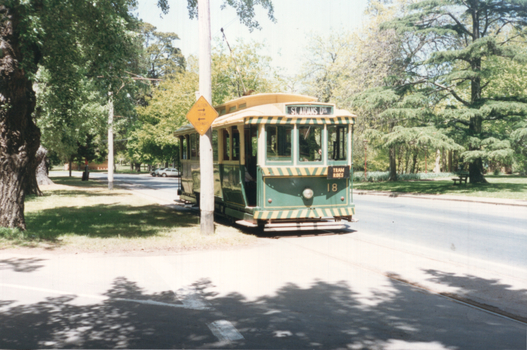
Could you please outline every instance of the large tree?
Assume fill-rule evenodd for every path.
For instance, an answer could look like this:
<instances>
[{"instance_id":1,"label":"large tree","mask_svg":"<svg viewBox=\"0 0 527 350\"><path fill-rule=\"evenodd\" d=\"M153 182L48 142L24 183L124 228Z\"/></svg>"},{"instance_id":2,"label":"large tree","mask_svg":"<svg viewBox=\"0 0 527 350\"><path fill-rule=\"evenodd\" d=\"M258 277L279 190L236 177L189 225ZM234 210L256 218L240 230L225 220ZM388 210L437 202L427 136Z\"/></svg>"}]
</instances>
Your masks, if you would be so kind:
<instances>
[{"instance_id":1,"label":"large tree","mask_svg":"<svg viewBox=\"0 0 527 350\"><path fill-rule=\"evenodd\" d=\"M158 84L152 91L152 96L145 99L145 105L137 107L138 120L127 144L129 157L136 162L169 162L177 156L177 141L173 136L173 132L182 125L189 123L185 117L188 111L195 102L195 92L198 88L198 73L197 58L190 56L188 62L188 70L169 76ZM277 71L270 66L270 58L261 52L265 49L261 44L253 42L247 44L240 42L232 46L232 54L222 42L214 46L212 57L212 67L213 105L220 104L249 92L260 93L281 91L285 86Z\"/></svg>"},{"instance_id":2,"label":"large tree","mask_svg":"<svg viewBox=\"0 0 527 350\"><path fill-rule=\"evenodd\" d=\"M185 70L186 63L185 58L178 47L174 45L174 40L179 40L179 36L175 33L169 32L158 32L156 27L148 23L142 23L142 32L144 43L144 56L147 74L148 77L155 79L175 74Z\"/></svg>"},{"instance_id":3,"label":"large tree","mask_svg":"<svg viewBox=\"0 0 527 350\"><path fill-rule=\"evenodd\" d=\"M385 2L371 0L365 13L369 19L358 30L348 33L333 34L326 38L315 36L310 41L309 54L304 61L300 77L306 93L315 95L322 101L336 103L340 106L352 110L360 116L357 128L359 142L369 140L374 134L380 137L380 133L391 133L395 126L417 126L416 121L423 122L429 115L426 98L406 98L407 91L400 89L392 89L387 86L399 86L405 82L404 71L413 64L413 60L404 59L412 56L412 48L403 35L399 35L393 30L381 30L380 24L393 19L398 10L405 6L386 6ZM391 180L396 180L396 155L395 143L389 147L388 154ZM411 117L403 116L400 110L411 110L415 111ZM376 133L365 134L366 130L376 130ZM361 153L362 148L356 153Z\"/></svg>"},{"instance_id":4,"label":"large tree","mask_svg":"<svg viewBox=\"0 0 527 350\"><path fill-rule=\"evenodd\" d=\"M457 132L459 139L467 145L468 150L463 153L464 159L469 162L470 183L486 182L483 173L484 161L511 154L510 145L506 140L506 135L500 135L495 132L495 122L514 122L527 114L526 100L516 94L491 94L487 91L496 77L500 66L495 64L499 60L503 65L508 61L525 60L525 52L517 42L524 42L527 25L527 6L524 1L508 0L423 0L410 5L408 13L384 26L410 38L409 44L415 44L418 38L427 38L426 44L419 48L417 56L422 58L421 64L412 66L407 72L409 78L406 86L420 87L421 92L436 96L436 101L441 101L438 121L438 125L451 128L453 133Z\"/></svg>"},{"instance_id":5,"label":"large tree","mask_svg":"<svg viewBox=\"0 0 527 350\"><path fill-rule=\"evenodd\" d=\"M98 84L116 87L121 84L123 72L130 62L133 37L132 32L136 22L129 12L130 8L135 5L134 0L98 0L94 1L80 0L4 0L0 5L0 205L0 226L25 229L24 208L25 186L36 169L35 154L40 144L40 132L33 119L36 101L33 85L39 67L43 67L49 72L52 83L59 91L64 104L74 104L82 74L105 77ZM63 122L66 127L76 117L65 112ZM86 71L78 70L79 66L87 67Z\"/></svg>"}]
</instances>

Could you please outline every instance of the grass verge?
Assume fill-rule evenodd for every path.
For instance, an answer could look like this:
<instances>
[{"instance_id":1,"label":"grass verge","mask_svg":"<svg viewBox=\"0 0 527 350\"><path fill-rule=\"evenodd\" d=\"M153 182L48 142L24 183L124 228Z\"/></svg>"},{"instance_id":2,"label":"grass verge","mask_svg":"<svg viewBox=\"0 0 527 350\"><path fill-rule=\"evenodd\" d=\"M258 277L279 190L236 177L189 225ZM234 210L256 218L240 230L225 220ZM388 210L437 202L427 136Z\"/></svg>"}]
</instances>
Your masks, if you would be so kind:
<instances>
[{"instance_id":1,"label":"grass verge","mask_svg":"<svg viewBox=\"0 0 527 350\"><path fill-rule=\"evenodd\" d=\"M55 185L42 186L44 197L28 196L25 205L26 231L7 229L0 230L0 249L29 247L68 252L103 252L107 253L140 251L177 251L232 247L256 243L256 237L241 232L235 228L216 223L216 234L208 236L200 235L199 217L186 210L175 210L144 199L128 191L117 189L109 191L105 185L96 181L82 182L79 178L57 177L52 179Z\"/></svg>"},{"instance_id":2,"label":"grass verge","mask_svg":"<svg viewBox=\"0 0 527 350\"><path fill-rule=\"evenodd\" d=\"M420 181L370 182L354 183L354 189L359 190L367 190L427 194L441 194L456 195L478 197L527 200L527 177L508 175L502 175L492 176L485 176L489 184L471 184L453 185L453 181L449 178L432 181Z\"/></svg>"}]
</instances>

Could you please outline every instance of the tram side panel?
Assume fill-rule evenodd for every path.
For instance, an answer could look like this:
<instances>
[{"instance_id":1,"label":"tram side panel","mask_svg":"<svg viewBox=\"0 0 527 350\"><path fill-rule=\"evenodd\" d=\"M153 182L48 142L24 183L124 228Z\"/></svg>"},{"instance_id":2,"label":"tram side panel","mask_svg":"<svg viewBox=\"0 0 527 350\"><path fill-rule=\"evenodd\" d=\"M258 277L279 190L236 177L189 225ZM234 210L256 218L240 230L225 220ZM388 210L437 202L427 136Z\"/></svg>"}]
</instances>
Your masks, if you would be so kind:
<instances>
[{"instance_id":1,"label":"tram side panel","mask_svg":"<svg viewBox=\"0 0 527 350\"><path fill-rule=\"evenodd\" d=\"M244 190L242 186L242 174L241 170L242 167L238 164L220 164L221 178L221 187L223 194L222 200L227 204L238 206L242 208L246 207L246 203L244 194Z\"/></svg>"},{"instance_id":2,"label":"tram side panel","mask_svg":"<svg viewBox=\"0 0 527 350\"><path fill-rule=\"evenodd\" d=\"M225 206L237 208L242 213L246 205L245 195L241 180L243 167L238 164L222 164L214 163L214 191L215 201ZM187 161L182 164L182 199L195 203L199 203L200 188L201 182L200 164L199 161Z\"/></svg>"}]
</instances>

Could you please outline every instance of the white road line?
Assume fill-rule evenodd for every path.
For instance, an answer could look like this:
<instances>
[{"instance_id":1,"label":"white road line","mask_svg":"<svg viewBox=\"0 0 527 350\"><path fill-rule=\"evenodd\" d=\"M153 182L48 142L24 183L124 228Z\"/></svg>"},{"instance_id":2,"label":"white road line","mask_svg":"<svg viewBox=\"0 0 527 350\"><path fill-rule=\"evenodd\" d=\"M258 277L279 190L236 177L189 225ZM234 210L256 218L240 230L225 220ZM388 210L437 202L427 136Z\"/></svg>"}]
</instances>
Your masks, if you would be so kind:
<instances>
[{"instance_id":1,"label":"white road line","mask_svg":"<svg viewBox=\"0 0 527 350\"><path fill-rule=\"evenodd\" d=\"M213 334L221 341L232 341L244 339L244 338L232 324L232 323L226 320L219 320L211 323L207 325Z\"/></svg>"},{"instance_id":2,"label":"white road line","mask_svg":"<svg viewBox=\"0 0 527 350\"><path fill-rule=\"evenodd\" d=\"M199 295L194 288L189 287L185 288L178 289L177 295L178 299L189 309L202 310L207 310L212 309L208 305Z\"/></svg>"},{"instance_id":3,"label":"white road line","mask_svg":"<svg viewBox=\"0 0 527 350\"><path fill-rule=\"evenodd\" d=\"M161 306L199 310L206 310L211 309L197 297L195 293L192 293L192 289L184 289L185 297L181 300L182 304L174 304L154 301L152 300L141 300L121 298L113 298L105 296L101 296L85 294L80 294L58 290L19 285L0 283L0 287L14 288L39 292L63 295L68 295L76 297L81 297L105 301L109 301L113 300L139 303L143 304Z\"/></svg>"},{"instance_id":4,"label":"white road line","mask_svg":"<svg viewBox=\"0 0 527 350\"><path fill-rule=\"evenodd\" d=\"M145 259L157 274L177 296L177 297L188 309L203 310L207 310L212 308L209 305L199 294L194 287L189 287L177 288L183 285L190 285L191 283L189 279L178 274L176 278L176 266L166 261L165 257L149 257Z\"/></svg>"},{"instance_id":5,"label":"white road line","mask_svg":"<svg viewBox=\"0 0 527 350\"><path fill-rule=\"evenodd\" d=\"M112 300L131 302L132 302L149 305L163 306L179 308L185 308L187 309L190 308L185 305L179 304L175 304L160 302L155 301L151 300L138 300L132 299L116 298Z\"/></svg>"},{"instance_id":6,"label":"white road line","mask_svg":"<svg viewBox=\"0 0 527 350\"><path fill-rule=\"evenodd\" d=\"M107 300L111 298L104 296L91 295L85 294L80 294L69 292L57 290L27 286L17 285L12 284L0 283L0 287L5 287L21 289L41 292L48 293L64 295L68 295L88 298L100 300Z\"/></svg>"}]
</instances>

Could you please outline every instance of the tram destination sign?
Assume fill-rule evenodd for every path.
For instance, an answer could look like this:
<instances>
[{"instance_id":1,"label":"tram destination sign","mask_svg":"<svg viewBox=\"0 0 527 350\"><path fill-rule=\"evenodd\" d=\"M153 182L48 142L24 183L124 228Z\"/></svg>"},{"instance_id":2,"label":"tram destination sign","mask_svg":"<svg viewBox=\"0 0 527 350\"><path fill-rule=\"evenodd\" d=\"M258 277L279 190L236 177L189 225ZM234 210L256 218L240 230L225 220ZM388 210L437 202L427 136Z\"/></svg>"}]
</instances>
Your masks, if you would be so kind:
<instances>
[{"instance_id":1,"label":"tram destination sign","mask_svg":"<svg viewBox=\"0 0 527 350\"><path fill-rule=\"evenodd\" d=\"M350 176L350 170L349 166L328 166L327 180L328 179L338 179L349 178Z\"/></svg>"},{"instance_id":2,"label":"tram destination sign","mask_svg":"<svg viewBox=\"0 0 527 350\"><path fill-rule=\"evenodd\" d=\"M286 115L301 115L303 116L308 115L333 115L333 106L327 106L305 105L287 105L286 108Z\"/></svg>"}]
</instances>

